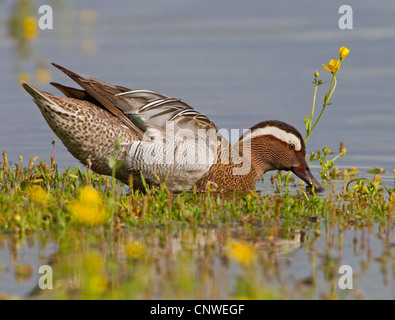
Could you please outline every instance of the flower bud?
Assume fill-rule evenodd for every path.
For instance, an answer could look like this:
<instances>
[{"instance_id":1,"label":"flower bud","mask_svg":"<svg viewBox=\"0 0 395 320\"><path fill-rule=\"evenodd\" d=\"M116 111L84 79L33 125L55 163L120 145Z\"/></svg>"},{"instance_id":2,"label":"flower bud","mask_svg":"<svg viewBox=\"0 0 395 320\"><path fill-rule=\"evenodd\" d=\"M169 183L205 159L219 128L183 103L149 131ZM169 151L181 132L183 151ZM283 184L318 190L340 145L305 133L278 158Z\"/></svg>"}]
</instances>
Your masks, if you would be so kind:
<instances>
[{"instance_id":1,"label":"flower bud","mask_svg":"<svg viewBox=\"0 0 395 320\"><path fill-rule=\"evenodd\" d=\"M339 51L340 60L342 60L349 54L350 50L347 48L343 46L343 47L340 48Z\"/></svg>"}]
</instances>

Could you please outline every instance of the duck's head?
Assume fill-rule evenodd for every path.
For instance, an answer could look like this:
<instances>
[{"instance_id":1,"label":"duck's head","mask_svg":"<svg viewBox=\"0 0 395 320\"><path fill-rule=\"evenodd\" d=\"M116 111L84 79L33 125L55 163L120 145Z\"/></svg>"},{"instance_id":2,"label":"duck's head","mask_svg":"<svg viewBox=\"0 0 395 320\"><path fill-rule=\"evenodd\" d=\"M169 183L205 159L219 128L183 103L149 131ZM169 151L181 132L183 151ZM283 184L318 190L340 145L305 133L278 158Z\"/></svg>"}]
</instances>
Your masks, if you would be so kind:
<instances>
[{"instance_id":1,"label":"duck's head","mask_svg":"<svg viewBox=\"0 0 395 320\"><path fill-rule=\"evenodd\" d=\"M306 162L305 157L306 153L304 140L298 130L286 123L274 120L270 120L259 123L251 128L249 132L244 135L240 138L239 144L245 145L251 148L250 154L251 158L251 163L256 172L259 177L266 172L272 170L284 170L291 171L311 187L314 186L316 192L321 192L325 190L319 182L313 176Z\"/></svg>"}]
</instances>

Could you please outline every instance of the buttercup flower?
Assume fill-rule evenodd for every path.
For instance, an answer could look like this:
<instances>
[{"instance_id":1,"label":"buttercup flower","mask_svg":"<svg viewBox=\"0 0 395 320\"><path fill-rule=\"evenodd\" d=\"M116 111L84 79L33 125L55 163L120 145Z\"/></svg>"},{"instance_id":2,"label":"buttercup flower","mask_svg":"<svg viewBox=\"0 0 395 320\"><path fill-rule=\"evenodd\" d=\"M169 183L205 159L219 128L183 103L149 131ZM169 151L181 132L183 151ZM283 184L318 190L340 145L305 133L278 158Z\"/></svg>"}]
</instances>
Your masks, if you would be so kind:
<instances>
[{"instance_id":1,"label":"buttercup flower","mask_svg":"<svg viewBox=\"0 0 395 320\"><path fill-rule=\"evenodd\" d=\"M80 192L79 198L77 201L73 201L68 207L74 219L79 223L86 226L95 226L104 224L108 216L105 205L103 203L100 193L91 187L84 187Z\"/></svg>"},{"instance_id":2,"label":"buttercup flower","mask_svg":"<svg viewBox=\"0 0 395 320\"><path fill-rule=\"evenodd\" d=\"M90 295L101 294L107 289L108 283L107 277L105 275L106 266L106 262L104 258L100 254L96 252L89 252L84 254L82 258L82 266L84 271L86 275L83 280L84 287L88 291Z\"/></svg>"},{"instance_id":3,"label":"buttercup flower","mask_svg":"<svg viewBox=\"0 0 395 320\"><path fill-rule=\"evenodd\" d=\"M339 50L340 60L342 60L349 54L350 50L347 48L343 46L343 48L342 46Z\"/></svg>"},{"instance_id":4,"label":"buttercup flower","mask_svg":"<svg viewBox=\"0 0 395 320\"><path fill-rule=\"evenodd\" d=\"M232 241L227 247L228 251L228 255L229 257L243 265L248 265L250 264L254 261L255 257L255 248L241 241Z\"/></svg>"},{"instance_id":5,"label":"buttercup flower","mask_svg":"<svg viewBox=\"0 0 395 320\"><path fill-rule=\"evenodd\" d=\"M48 196L48 192L41 187L37 185L35 185L28 188L27 193L31 201L37 202L42 204L46 203L47 200L49 195Z\"/></svg>"},{"instance_id":6,"label":"buttercup flower","mask_svg":"<svg viewBox=\"0 0 395 320\"><path fill-rule=\"evenodd\" d=\"M338 61L334 59L333 59L329 62L328 66L327 66L323 64L323 68L331 72L332 74L338 70L340 66L340 60Z\"/></svg>"},{"instance_id":7,"label":"buttercup flower","mask_svg":"<svg viewBox=\"0 0 395 320\"><path fill-rule=\"evenodd\" d=\"M104 224L106 217L106 212L104 208L99 206L93 206L87 203L82 202L78 201L69 205L69 209L71 212L75 220L80 224L87 226L95 226Z\"/></svg>"},{"instance_id":8,"label":"buttercup flower","mask_svg":"<svg viewBox=\"0 0 395 320\"><path fill-rule=\"evenodd\" d=\"M128 258L140 258L144 256L146 252L146 248L147 249L144 243L137 241L130 241L126 246L125 250Z\"/></svg>"},{"instance_id":9,"label":"buttercup flower","mask_svg":"<svg viewBox=\"0 0 395 320\"><path fill-rule=\"evenodd\" d=\"M91 187L85 187L80 191L79 200L82 202L89 203L95 205L101 204L102 198L101 200L101 196L98 191Z\"/></svg>"},{"instance_id":10,"label":"buttercup flower","mask_svg":"<svg viewBox=\"0 0 395 320\"><path fill-rule=\"evenodd\" d=\"M27 39L32 39L37 37L37 19L33 16L28 16L23 19L24 30L24 34Z\"/></svg>"},{"instance_id":11,"label":"buttercup flower","mask_svg":"<svg viewBox=\"0 0 395 320\"><path fill-rule=\"evenodd\" d=\"M82 261L82 265L86 271L90 274L99 274L105 267L105 261L104 259L98 252L94 251L88 251L83 254Z\"/></svg>"}]
</instances>

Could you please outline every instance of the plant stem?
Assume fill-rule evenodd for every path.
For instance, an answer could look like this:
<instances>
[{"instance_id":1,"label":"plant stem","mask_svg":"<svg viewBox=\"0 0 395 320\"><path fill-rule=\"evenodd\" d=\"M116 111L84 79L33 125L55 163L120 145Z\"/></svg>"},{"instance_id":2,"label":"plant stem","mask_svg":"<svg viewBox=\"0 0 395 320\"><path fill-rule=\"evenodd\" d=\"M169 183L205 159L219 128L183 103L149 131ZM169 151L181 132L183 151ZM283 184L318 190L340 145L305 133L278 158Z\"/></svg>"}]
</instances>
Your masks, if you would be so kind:
<instances>
[{"instance_id":1,"label":"plant stem","mask_svg":"<svg viewBox=\"0 0 395 320\"><path fill-rule=\"evenodd\" d=\"M326 105L324 103L321 111L311 130L310 133L312 132L320 119L325 109ZM305 140L305 142L307 141L308 137L308 135Z\"/></svg>"},{"instance_id":2,"label":"plant stem","mask_svg":"<svg viewBox=\"0 0 395 320\"><path fill-rule=\"evenodd\" d=\"M331 97L336 88L337 82L335 75L336 75L336 72L335 72L332 77L332 78L328 92L329 94L328 98L327 98L322 107L322 109L319 115L312 128L311 127L311 131L309 127L305 140L306 143L311 133L312 132L319 121L326 107L329 103ZM311 119L312 121L312 118L314 110L315 98L317 87L315 89L313 101L313 106ZM332 88L333 85L333 90Z\"/></svg>"},{"instance_id":3,"label":"plant stem","mask_svg":"<svg viewBox=\"0 0 395 320\"><path fill-rule=\"evenodd\" d=\"M318 87L317 80L316 80L314 92L313 98L312 109L311 116L308 122L307 132L305 140L305 143L308 139L308 137L309 137L312 130L311 129L311 124L313 120L314 113L316 100L316 96Z\"/></svg>"},{"instance_id":4,"label":"plant stem","mask_svg":"<svg viewBox=\"0 0 395 320\"><path fill-rule=\"evenodd\" d=\"M326 105L327 105L332 95L335 90L337 85L337 81L335 75L336 77L336 71L333 75L331 82L330 87L328 92L330 92L329 97L328 97ZM331 90L333 83L334 80L334 86L332 90Z\"/></svg>"}]
</instances>

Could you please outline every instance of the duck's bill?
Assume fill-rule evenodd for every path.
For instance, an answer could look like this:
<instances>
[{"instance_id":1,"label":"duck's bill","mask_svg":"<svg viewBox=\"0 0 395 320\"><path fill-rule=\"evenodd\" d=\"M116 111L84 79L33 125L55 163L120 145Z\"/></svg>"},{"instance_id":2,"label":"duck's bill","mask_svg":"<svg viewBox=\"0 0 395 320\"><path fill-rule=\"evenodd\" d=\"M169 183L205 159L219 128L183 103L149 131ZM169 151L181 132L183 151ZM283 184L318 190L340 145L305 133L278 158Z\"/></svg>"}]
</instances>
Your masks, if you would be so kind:
<instances>
[{"instance_id":1,"label":"duck's bill","mask_svg":"<svg viewBox=\"0 0 395 320\"><path fill-rule=\"evenodd\" d=\"M313 187L314 185L315 192L319 193L325 191L324 187L315 179L306 163L305 163L301 165L302 166L292 168L292 172L305 182L309 185L307 186Z\"/></svg>"}]
</instances>

